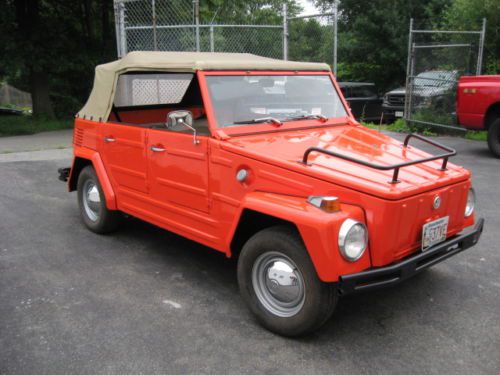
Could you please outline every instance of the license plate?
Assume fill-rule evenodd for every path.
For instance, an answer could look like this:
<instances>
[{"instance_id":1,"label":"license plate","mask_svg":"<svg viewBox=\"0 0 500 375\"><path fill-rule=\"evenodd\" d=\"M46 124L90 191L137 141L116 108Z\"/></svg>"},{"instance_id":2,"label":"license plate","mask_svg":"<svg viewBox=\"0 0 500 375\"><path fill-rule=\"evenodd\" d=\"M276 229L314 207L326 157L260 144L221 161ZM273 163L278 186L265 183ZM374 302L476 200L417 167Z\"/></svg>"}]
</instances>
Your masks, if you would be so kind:
<instances>
[{"instance_id":1,"label":"license plate","mask_svg":"<svg viewBox=\"0 0 500 375\"><path fill-rule=\"evenodd\" d=\"M422 252L433 246L444 241L446 238L448 224L449 220L448 216L435 220L424 225L422 231Z\"/></svg>"},{"instance_id":2,"label":"license plate","mask_svg":"<svg viewBox=\"0 0 500 375\"><path fill-rule=\"evenodd\" d=\"M403 111L395 111L395 117L403 117Z\"/></svg>"}]
</instances>

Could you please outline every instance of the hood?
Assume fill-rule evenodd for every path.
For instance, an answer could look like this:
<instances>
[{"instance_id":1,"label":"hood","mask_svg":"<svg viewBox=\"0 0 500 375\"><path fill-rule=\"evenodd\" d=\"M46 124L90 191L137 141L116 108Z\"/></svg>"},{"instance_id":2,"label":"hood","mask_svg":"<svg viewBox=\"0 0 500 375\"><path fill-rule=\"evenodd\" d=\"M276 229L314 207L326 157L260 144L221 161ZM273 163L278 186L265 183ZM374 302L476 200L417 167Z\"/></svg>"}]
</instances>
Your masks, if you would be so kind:
<instances>
[{"instance_id":1,"label":"hood","mask_svg":"<svg viewBox=\"0 0 500 375\"><path fill-rule=\"evenodd\" d=\"M419 86L415 85L413 88L413 94L417 96L426 97L431 97L443 95L447 93L453 89L453 85L445 85L437 87L423 86ZM403 87L392 90L386 93L386 95L396 95L405 96L407 90Z\"/></svg>"},{"instance_id":2,"label":"hood","mask_svg":"<svg viewBox=\"0 0 500 375\"><path fill-rule=\"evenodd\" d=\"M387 95L405 95L406 91L404 87L401 87L390 91L385 94Z\"/></svg>"},{"instance_id":3,"label":"hood","mask_svg":"<svg viewBox=\"0 0 500 375\"><path fill-rule=\"evenodd\" d=\"M360 125L339 125L330 127L274 132L234 137L225 142L222 147L230 151L318 178L352 189L386 199L399 199L462 181L470 178L470 173L462 167L448 163L447 171L440 171L442 159L401 168L399 172L400 183L391 184L393 170L381 171L325 154L313 152L309 155L308 166L301 163L305 150L310 147L318 147L371 163L383 165L390 165L425 158L432 155L417 148L419 140L411 139L409 148L405 148L401 142L379 132ZM439 149L431 151L438 153Z\"/></svg>"},{"instance_id":4,"label":"hood","mask_svg":"<svg viewBox=\"0 0 500 375\"><path fill-rule=\"evenodd\" d=\"M453 88L453 86L442 86L438 87L420 86L415 86L413 92L415 96L424 97L432 97L441 96L446 94L450 92Z\"/></svg>"}]
</instances>

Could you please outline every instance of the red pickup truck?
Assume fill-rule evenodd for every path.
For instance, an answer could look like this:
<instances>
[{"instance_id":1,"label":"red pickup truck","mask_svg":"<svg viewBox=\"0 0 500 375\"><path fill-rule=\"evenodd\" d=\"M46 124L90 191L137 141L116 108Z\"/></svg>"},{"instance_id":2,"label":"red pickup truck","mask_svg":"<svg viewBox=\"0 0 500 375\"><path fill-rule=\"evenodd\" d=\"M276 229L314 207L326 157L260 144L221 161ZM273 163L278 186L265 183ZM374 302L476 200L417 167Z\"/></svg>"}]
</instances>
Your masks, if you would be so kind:
<instances>
[{"instance_id":1,"label":"red pickup truck","mask_svg":"<svg viewBox=\"0 0 500 375\"><path fill-rule=\"evenodd\" d=\"M488 145L490 150L495 156L500 158L500 75L485 75L483 76L464 76L460 78L457 93L457 114L459 123L466 128L472 130L488 130Z\"/></svg>"}]
</instances>

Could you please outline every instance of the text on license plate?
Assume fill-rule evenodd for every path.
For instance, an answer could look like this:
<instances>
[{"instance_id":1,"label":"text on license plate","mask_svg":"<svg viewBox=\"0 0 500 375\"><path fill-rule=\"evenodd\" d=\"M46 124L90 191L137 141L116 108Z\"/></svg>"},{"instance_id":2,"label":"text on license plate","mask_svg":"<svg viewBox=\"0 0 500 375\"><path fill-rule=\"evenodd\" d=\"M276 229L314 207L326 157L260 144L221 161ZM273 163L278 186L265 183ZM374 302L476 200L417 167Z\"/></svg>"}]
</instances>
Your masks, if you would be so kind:
<instances>
[{"instance_id":1,"label":"text on license plate","mask_svg":"<svg viewBox=\"0 0 500 375\"><path fill-rule=\"evenodd\" d=\"M423 226L422 233L422 249L423 251L431 247L436 244L443 242L446 238L447 231L449 220L449 216L447 216L427 223Z\"/></svg>"}]
</instances>

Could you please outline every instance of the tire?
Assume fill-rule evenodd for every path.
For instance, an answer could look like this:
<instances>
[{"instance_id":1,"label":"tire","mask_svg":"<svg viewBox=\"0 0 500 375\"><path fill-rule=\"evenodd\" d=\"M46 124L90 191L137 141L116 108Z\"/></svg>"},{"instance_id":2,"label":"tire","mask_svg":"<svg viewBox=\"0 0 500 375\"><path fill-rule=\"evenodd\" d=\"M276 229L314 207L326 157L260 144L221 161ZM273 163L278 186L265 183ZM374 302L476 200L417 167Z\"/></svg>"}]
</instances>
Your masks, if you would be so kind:
<instances>
[{"instance_id":1,"label":"tire","mask_svg":"<svg viewBox=\"0 0 500 375\"><path fill-rule=\"evenodd\" d=\"M237 270L240 292L244 301L260 323L269 330L278 334L291 337L303 335L313 332L326 322L333 312L337 302L338 296L335 284L322 282L318 277L307 251L300 237L296 231L290 228L282 226L277 226L262 230L249 239L244 246L239 257Z\"/></svg>"},{"instance_id":2,"label":"tire","mask_svg":"<svg viewBox=\"0 0 500 375\"><path fill-rule=\"evenodd\" d=\"M489 127L487 140L488 142L488 146L493 155L499 158L500 158L500 118L492 122Z\"/></svg>"},{"instance_id":3,"label":"tire","mask_svg":"<svg viewBox=\"0 0 500 375\"><path fill-rule=\"evenodd\" d=\"M90 231L101 234L112 232L117 229L121 218L119 211L108 210L106 206L103 192L95 171L93 167L89 165L82 169L78 177L77 190L78 203L81 217L83 222Z\"/></svg>"}]
</instances>

